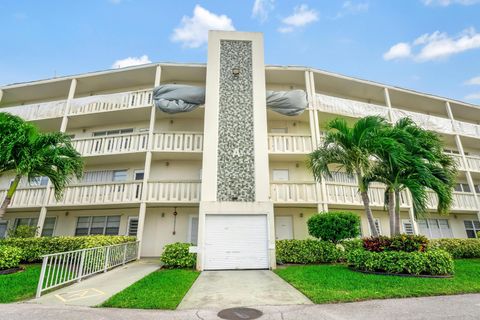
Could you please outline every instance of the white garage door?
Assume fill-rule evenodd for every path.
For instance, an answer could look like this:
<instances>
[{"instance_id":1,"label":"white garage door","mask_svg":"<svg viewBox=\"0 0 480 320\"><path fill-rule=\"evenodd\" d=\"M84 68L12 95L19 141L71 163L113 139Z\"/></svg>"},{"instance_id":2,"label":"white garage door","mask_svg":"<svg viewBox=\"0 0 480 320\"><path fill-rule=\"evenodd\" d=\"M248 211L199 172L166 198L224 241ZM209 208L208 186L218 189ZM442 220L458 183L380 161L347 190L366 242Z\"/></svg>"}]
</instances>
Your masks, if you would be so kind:
<instances>
[{"instance_id":1,"label":"white garage door","mask_svg":"<svg viewBox=\"0 0 480 320\"><path fill-rule=\"evenodd\" d=\"M232 269L265 269L269 268L268 251L267 220L266 215L206 215L205 235L205 260L204 269L209 270Z\"/></svg>"}]
</instances>

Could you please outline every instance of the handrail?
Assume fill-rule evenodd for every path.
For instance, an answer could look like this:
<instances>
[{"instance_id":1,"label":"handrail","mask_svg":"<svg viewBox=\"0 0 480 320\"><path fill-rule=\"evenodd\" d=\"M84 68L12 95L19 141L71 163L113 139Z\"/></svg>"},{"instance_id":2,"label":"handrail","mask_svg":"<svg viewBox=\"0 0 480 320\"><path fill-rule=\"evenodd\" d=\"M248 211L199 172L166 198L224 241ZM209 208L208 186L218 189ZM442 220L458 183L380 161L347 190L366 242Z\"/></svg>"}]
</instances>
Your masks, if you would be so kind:
<instances>
[{"instance_id":1,"label":"handrail","mask_svg":"<svg viewBox=\"0 0 480 320\"><path fill-rule=\"evenodd\" d=\"M138 259L139 240L118 244L70 251L43 255L42 267L36 293L36 298L40 297L42 293L76 281L78 282L87 277L102 272L106 272L116 267Z\"/></svg>"}]
</instances>

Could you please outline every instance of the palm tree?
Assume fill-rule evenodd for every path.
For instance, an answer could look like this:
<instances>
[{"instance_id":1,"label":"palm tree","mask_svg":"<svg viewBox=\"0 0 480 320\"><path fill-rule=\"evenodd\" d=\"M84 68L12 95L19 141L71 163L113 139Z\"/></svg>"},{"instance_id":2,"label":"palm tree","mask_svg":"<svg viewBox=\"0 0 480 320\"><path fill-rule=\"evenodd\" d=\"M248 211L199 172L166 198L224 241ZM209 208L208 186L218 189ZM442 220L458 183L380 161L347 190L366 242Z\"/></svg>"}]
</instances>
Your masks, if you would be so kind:
<instances>
[{"instance_id":1,"label":"palm tree","mask_svg":"<svg viewBox=\"0 0 480 320\"><path fill-rule=\"evenodd\" d=\"M401 162L391 160L396 156L377 148L376 155L378 160L366 178L366 183L374 181L383 182L386 186L386 200L390 217L390 225L391 235L400 235L400 193L407 188L412 196L412 203L414 211L417 216L427 211L428 190L433 190L438 198L438 205L437 209L440 214L447 213L452 203L452 193L456 175L455 160L443 152L443 144L436 133L421 128L408 118L402 118L385 134L397 141L400 149L404 156Z\"/></svg>"},{"instance_id":2,"label":"palm tree","mask_svg":"<svg viewBox=\"0 0 480 320\"><path fill-rule=\"evenodd\" d=\"M389 125L384 118L377 116L368 116L358 120L351 128L344 119L340 118L335 119L329 122L323 146L312 152L309 156L308 164L311 169L316 180L321 181L323 175L332 176L329 165L337 165L339 169L344 169L347 174L356 176L358 183L358 190L361 196L367 218L373 236L378 236L370 206L370 200L368 194L368 183L364 177L370 175L373 165L372 159L375 155L376 149L381 148L389 151L395 156L398 152L398 148L395 148L395 141L383 134L383 133Z\"/></svg>"},{"instance_id":3,"label":"palm tree","mask_svg":"<svg viewBox=\"0 0 480 320\"><path fill-rule=\"evenodd\" d=\"M0 113L0 174L10 173L14 173L14 178L0 207L0 218L2 218L22 178L26 177L29 183L40 177L44 176L48 177L54 188L56 198L59 199L62 195L64 189L73 176L80 178L83 172L83 161L80 155L73 146L69 137L64 133L57 132L51 133L41 133L37 128L32 125L27 123L20 118L7 113Z\"/></svg>"}]
</instances>

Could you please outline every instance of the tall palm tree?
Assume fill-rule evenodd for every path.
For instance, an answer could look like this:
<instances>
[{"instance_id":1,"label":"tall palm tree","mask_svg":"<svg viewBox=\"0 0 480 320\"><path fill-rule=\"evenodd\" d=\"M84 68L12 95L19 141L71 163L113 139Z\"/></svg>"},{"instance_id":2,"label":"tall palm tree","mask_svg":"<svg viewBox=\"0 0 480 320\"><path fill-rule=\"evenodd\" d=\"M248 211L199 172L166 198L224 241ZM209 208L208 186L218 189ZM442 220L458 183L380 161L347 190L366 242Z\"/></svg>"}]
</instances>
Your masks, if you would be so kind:
<instances>
[{"instance_id":1,"label":"tall palm tree","mask_svg":"<svg viewBox=\"0 0 480 320\"><path fill-rule=\"evenodd\" d=\"M48 177L54 187L55 195L57 199L61 197L64 189L73 176L80 178L83 172L83 161L80 154L76 151L71 142L70 137L63 133L58 132L50 133L42 133L35 127L27 123L20 118L7 113L0 113L0 174L13 173L14 178L0 207L0 219L4 214L22 178L26 178L30 182L40 177L44 176Z\"/></svg>"},{"instance_id":2,"label":"tall palm tree","mask_svg":"<svg viewBox=\"0 0 480 320\"><path fill-rule=\"evenodd\" d=\"M345 120L340 117L329 122L323 146L312 152L309 156L308 164L311 169L316 180L321 181L323 175L332 176L329 165L337 165L340 169L344 169L347 174L356 176L358 183L358 190L362 199L366 216L373 236L378 236L378 235L370 205L370 200L368 194L368 184L364 177L369 175L372 168L372 157L375 157L375 152L377 148L381 148L389 150L393 155L397 154L399 148L395 148L395 141L383 134L383 133L389 125L384 118L377 116L367 116L357 121L353 126L349 126Z\"/></svg>"},{"instance_id":3,"label":"tall palm tree","mask_svg":"<svg viewBox=\"0 0 480 320\"><path fill-rule=\"evenodd\" d=\"M443 152L443 144L439 136L435 133L421 128L408 118L402 118L385 134L397 141L405 156L402 162L392 161L392 154L377 149L376 155L378 160L366 178L366 183L377 181L386 184L386 200L390 217L390 228L392 236L400 234L400 195L403 190L408 189L412 196L412 203L414 211L417 216L427 212L428 190L432 190L437 195L438 201L437 211L441 214L447 213L452 203L452 193L456 175L455 160Z\"/></svg>"}]
</instances>

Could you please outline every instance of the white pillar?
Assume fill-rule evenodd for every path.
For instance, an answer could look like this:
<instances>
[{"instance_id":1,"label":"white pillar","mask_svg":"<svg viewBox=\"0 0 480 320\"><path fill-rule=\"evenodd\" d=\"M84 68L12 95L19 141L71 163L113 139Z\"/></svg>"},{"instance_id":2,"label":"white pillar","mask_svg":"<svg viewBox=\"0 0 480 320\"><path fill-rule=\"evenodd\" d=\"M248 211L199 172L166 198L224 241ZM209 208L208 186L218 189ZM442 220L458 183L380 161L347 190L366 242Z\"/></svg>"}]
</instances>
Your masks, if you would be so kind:
<instances>
[{"instance_id":1,"label":"white pillar","mask_svg":"<svg viewBox=\"0 0 480 320\"><path fill-rule=\"evenodd\" d=\"M40 211L37 224L37 228L35 236L38 237L40 237L42 233L43 227L47 212L47 208L44 206L43 205Z\"/></svg>"}]
</instances>

